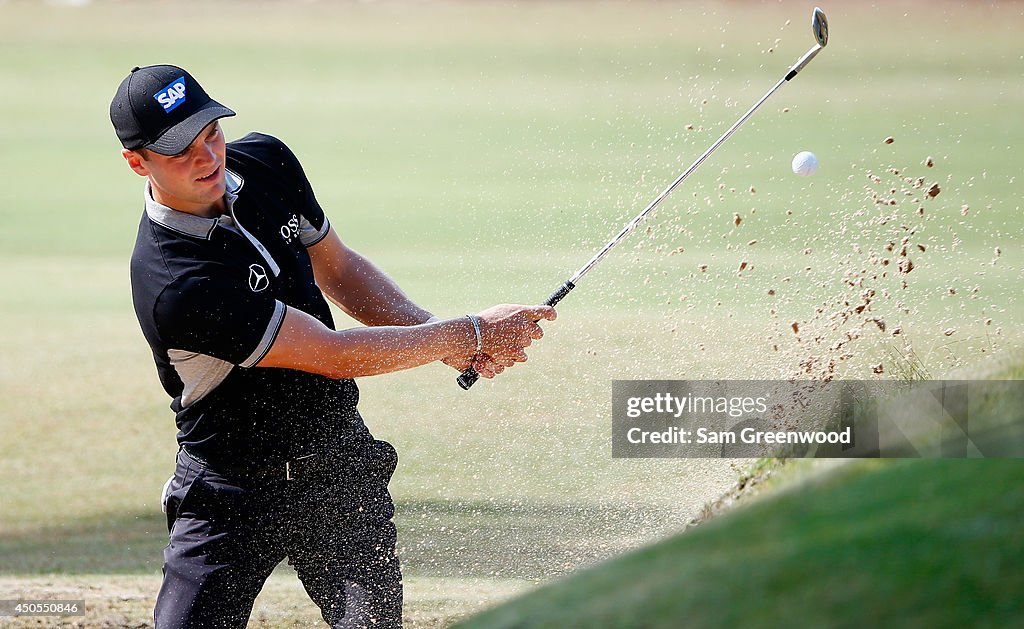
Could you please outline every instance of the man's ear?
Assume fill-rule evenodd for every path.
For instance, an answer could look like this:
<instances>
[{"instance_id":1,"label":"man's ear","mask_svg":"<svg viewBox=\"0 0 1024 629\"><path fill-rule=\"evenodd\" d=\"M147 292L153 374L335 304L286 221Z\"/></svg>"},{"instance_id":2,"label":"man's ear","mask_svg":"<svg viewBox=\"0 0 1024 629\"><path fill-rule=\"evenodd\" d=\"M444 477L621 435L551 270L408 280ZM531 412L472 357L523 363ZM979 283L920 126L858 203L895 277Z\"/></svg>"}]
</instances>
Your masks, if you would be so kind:
<instances>
[{"instance_id":1,"label":"man's ear","mask_svg":"<svg viewBox=\"0 0 1024 629\"><path fill-rule=\"evenodd\" d=\"M150 172L141 154L135 151L127 149L122 149L122 155L132 170L141 176L148 176Z\"/></svg>"}]
</instances>

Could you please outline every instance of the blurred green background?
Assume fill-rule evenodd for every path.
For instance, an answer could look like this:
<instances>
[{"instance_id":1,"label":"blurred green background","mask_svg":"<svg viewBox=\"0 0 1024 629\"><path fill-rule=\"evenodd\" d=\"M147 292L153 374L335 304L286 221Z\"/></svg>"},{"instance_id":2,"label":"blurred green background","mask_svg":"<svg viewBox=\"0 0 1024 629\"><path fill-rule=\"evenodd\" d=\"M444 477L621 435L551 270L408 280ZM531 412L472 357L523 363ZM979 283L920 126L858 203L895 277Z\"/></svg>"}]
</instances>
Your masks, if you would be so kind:
<instances>
[{"instance_id":1,"label":"blurred green background","mask_svg":"<svg viewBox=\"0 0 1024 629\"><path fill-rule=\"evenodd\" d=\"M175 428L131 306L127 267L141 208L142 181L123 164L106 112L116 86L134 64L173 63L189 68L213 96L239 113L223 123L229 139L256 129L283 138L299 156L341 238L386 269L413 298L437 314L454 316L501 302L538 302L550 293L724 131L812 45L808 3L536 2L8 2L0 10L0 574L138 575L147 588L158 573L164 536L156 498L173 465ZM838 378L890 377L919 362L933 374L980 363L1022 345L1020 167L1024 11L1018 3L902 3L825 5L831 25L830 45L795 81L786 85L664 204L658 215L598 267L563 304L527 363L465 394L442 365L360 381L363 413L375 434L396 444L402 460L393 484L414 625L442 622L496 598L677 529L734 481L743 461L612 461L609 452L611 379L820 377L830 362ZM877 292L868 314L887 320L887 333L864 321L829 318L871 288ZM908 237L916 269L905 277L879 265L888 244ZM802 149L817 152L822 170L809 180L791 174L790 159ZM919 177L942 188L933 200L911 183Z\"/></svg>"}]
</instances>

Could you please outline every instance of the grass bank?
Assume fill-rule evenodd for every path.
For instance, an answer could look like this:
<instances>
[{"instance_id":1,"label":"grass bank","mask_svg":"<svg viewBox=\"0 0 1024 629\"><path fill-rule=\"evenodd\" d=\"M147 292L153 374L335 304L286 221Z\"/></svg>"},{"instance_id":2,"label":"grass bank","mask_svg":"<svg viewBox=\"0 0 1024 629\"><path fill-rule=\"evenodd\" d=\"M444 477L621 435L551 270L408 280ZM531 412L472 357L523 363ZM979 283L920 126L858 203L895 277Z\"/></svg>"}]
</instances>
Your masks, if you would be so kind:
<instances>
[{"instance_id":1,"label":"grass bank","mask_svg":"<svg viewBox=\"0 0 1024 629\"><path fill-rule=\"evenodd\" d=\"M622 557L535 592L457 625L464 628L545 627L639 627L918 626L923 627L1020 626L1024 619L1024 576L1019 559L1024 556L1024 533L1018 524L1024 516L1024 488L1019 483L1021 463L1010 460L954 461L910 460L895 462L860 461L843 466L801 487L728 514L691 532Z\"/></svg>"}]
</instances>

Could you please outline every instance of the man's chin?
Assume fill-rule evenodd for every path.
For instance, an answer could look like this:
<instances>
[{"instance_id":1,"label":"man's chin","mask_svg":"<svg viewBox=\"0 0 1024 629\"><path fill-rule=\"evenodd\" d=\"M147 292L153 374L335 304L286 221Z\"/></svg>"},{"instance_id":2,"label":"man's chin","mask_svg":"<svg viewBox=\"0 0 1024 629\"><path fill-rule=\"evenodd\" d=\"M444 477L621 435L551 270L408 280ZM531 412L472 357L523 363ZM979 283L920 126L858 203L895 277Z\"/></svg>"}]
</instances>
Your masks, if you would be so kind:
<instances>
[{"instance_id":1,"label":"man's chin","mask_svg":"<svg viewBox=\"0 0 1024 629\"><path fill-rule=\"evenodd\" d=\"M226 183L222 182L208 189L203 191L203 196L205 202L214 203L220 200L225 195L226 189Z\"/></svg>"}]
</instances>

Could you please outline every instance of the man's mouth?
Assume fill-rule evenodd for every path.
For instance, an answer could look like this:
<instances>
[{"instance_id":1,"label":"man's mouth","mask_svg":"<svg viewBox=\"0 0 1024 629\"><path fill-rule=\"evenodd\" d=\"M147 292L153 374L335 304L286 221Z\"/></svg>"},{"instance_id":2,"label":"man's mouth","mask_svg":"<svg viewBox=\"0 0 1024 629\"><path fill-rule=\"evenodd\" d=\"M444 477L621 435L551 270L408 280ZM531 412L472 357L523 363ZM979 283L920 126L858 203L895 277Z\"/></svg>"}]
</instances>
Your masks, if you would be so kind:
<instances>
[{"instance_id":1,"label":"man's mouth","mask_svg":"<svg viewBox=\"0 0 1024 629\"><path fill-rule=\"evenodd\" d=\"M196 180L204 183L208 182L213 181L216 176L217 176L221 169L221 165L217 165L212 172L205 176L199 178Z\"/></svg>"}]
</instances>

